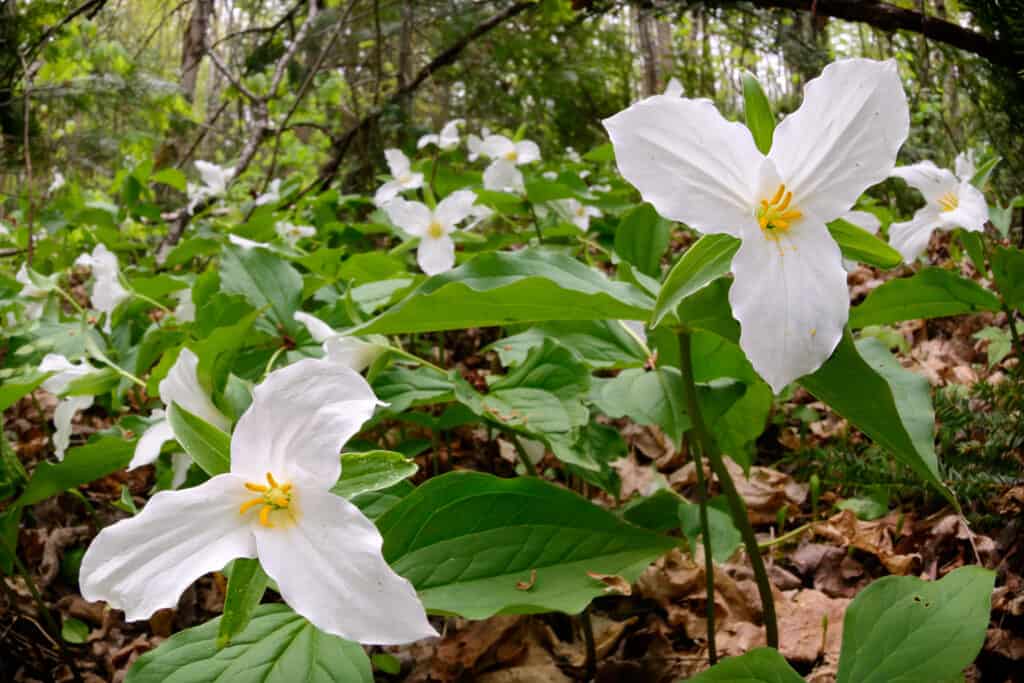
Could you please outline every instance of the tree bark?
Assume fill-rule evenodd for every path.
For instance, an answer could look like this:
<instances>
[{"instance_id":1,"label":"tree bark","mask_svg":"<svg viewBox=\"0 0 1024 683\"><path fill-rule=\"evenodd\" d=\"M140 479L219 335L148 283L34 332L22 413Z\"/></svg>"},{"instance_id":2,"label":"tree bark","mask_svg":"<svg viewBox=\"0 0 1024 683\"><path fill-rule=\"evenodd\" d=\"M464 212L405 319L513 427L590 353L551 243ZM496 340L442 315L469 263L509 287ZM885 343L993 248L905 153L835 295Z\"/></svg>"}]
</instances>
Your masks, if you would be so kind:
<instances>
[{"instance_id":1,"label":"tree bark","mask_svg":"<svg viewBox=\"0 0 1024 683\"><path fill-rule=\"evenodd\" d=\"M642 10L636 8L635 15L640 48L642 55L644 74L644 86L642 95L646 97L658 93L657 55L652 34L652 19L650 15Z\"/></svg>"},{"instance_id":2,"label":"tree bark","mask_svg":"<svg viewBox=\"0 0 1024 683\"><path fill-rule=\"evenodd\" d=\"M185 98L189 103L193 103L200 64L206 52L206 37L209 29L210 17L213 11L213 0L194 0L192 15L183 37L182 46L181 87Z\"/></svg>"}]
</instances>

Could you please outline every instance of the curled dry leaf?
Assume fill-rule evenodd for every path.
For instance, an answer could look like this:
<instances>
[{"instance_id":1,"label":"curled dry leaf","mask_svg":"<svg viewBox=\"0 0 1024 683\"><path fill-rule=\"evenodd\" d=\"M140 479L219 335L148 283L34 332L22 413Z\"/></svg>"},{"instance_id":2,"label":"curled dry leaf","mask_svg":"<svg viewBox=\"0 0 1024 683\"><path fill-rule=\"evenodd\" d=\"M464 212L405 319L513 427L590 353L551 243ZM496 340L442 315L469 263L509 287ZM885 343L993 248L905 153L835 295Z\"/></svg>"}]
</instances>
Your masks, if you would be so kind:
<instances>
[{"instance_id":1,"label":"curled dry leaf","mask_svg":"<svg viewBox=\"0 0 1024 683\"><path fill-rule=\"evenodd\" d=\"M588 571L587 576L606 585L605 594L618 594L624 596L630 596L632 593L632 586L626 579L618 575L602 574Z\"/></svg>"}]
</instances>

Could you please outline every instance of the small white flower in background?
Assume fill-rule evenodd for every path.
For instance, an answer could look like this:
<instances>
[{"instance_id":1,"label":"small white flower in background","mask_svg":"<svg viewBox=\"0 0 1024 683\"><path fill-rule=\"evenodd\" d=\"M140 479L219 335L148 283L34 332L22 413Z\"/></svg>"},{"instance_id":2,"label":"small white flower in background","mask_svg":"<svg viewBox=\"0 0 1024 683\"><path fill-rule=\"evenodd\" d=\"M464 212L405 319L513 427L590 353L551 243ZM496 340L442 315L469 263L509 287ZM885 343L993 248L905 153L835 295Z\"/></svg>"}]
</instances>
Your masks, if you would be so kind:
<instances>
[{"instance_id":1,"label":"small white flower in background","mask_svg":"<svg viewBox=\"0 0 1024 683\"><path fill-rule=\"evenodd\" d=\"M490 207L480 204L473 204L470 208L469 212L470 222L462 229L466 230L470 230L483 221L491 217L495 213Z\"/></svg>"},{"instance_id":2,"label":"small white flower in background","mask_svg":"<svg viewBox=\"0 0 1024 683\"><path fill-rule=\"evenodd\" d=\"M591 185L589 189L593 192L605 193L610 192L612 188L609 184L595 184Z\"/></svg>"},{"instance_id":3,"label":"small white flower in background","mask_svg":"<svg viewBox=\"0 0 1024 683\"><path fill-rule=\"evenodd\" d=\"M189 349L183 348L166 376L159 384L159 394L164 407L169 409L173 402L222 431L226 432L230 430L231 421L218 410L200 384L197 371L199 358ZM162 409L152 410L150 418L155 420L139 439L132 459L128 466L129 470L155 462L164 443L176 439L170 423Z\"/></svg>"},{"instance_id":4,"label":"small white flower in background","mask_svg":"<svg viewBox=\"0 0 1024 683\"><path fill-rule=\"evenodd\" d=\"M881 226L881 222L879 218L873 214L865 211L856 210L845 213L840 218L862 229L871 234L877 234ZM854 260L843 257L843 263L844 267L848 272L852 272L858 268L858 263Z\"/></svg>"},{"instance_id":5,"label":"small white flower in background","mask_svg":"<svg viewBox=\"0 0 1024 683\"><path fill-rule=\"evenodd\" d=\"M572 147L570 146L566 148L566 156L571 162L576 163L581 163L582 159L579 153Z\"/></svg>"},{"instance_id":6,"label":"small white flower in background","mask_svg":"<svg viewBox=\"0 0 1024 683\"><path fill-rule=\"evenodd\" d=\"M476 195L471 190L459 190L449 195L439 202L433 211L423 203L396 198L383 207L391 222L412 236L421 238L417 253L417 262L425 274L433 275L451 270L455 263L455 246L450 235L457 229L456 225L472 215Z\"/></svg>"},{"instance_id":7,"label":"small white flower in background","mask_svg":"<svg viewBox=\"0 0 1024 683\"><path fill-rule=\"evenodd\" d=\"M554 171L546 171L542 173L542 177L547 180L552 181L557 180L558 174Z\"/></svg>"},{"instance_id":8,"label":"small white flower in background","mask_svg":"<svg viewBox=\"0 0 1024 683\"><path fill-rule=\"evenodd\" d=\"M27 318L31 320L38 319L42 314L44 306L44 300L48 297L49 293L47 290L37 287L32 281L29 276L26 263L22 263L15 277L16 282L24 285L19 293L21 297L31 300L25 304L25 314Z\"/></svg>"},{"instance_id":9,"label":"small white flower in background","mask_svg":"<svg viewBox=\"0 0 1024 683\"><path fill-rule=\"evenodd\" d=\"M566 198L568 199L556 200L552 202L559 214L568 221L572 223L583 232L589 231L590 218L594 217L600 217L602 214L600 210L595 207L585 205L575 198Z\"/></svg>"},{"instance_id":10,"label":"small white flower in background","mask_svg":"<svg viewBox=\"0 0 1024 683\"><path fill-rule=\"evenodd\" d=\"M524 193L525 187L523 175L513 163L502 159L498 159L490 163L483 173L483 184L485 189L493 191L515 193Z\"/></svg>"},{"instance_id":11,"label":"small white flower in background","mask_svg":"<svg viewBox=\"0 0 1024 683\"><path fill-rule=\"evenodd\" d=\"M267 191L256 198L254 202L255 206L260 206L278 202L280 199L280 193L281 179L275 179L267 186Z\"/></svg>"},{"instance_id":12,"label":"small white flower in background","mask_svg":"<svg viewBox=\"0 0 1024 683\"><path fill-rule=\"evenodd\" d=\"M467 137L468 159L471 163L483 155L482 147L484 138L485 140L490 134L488 127L481 128L481 135L469 134Z\"/></svg>"},{"instance_id":13,"label":"small white flower in background","mask_svg":"<svg viewBox=\"0 0 1024 683\"><path fill-rule=\"evenodd\" d=\"M64 176L59 171L55 170L53 180L47 191L49 194L53 194L65 185L66 183Z\"/></svg>"},{"instance_id":14,"label":"small white flower in background","mask_svg":"<svg viewBox=\"0 0 1024 683\"><path fill-rule=\"evenodd\" d=\"M264 570L277 584L285 602L322 631L365 644L401 644L436 635L411 584L388 567L381 553L382 539L374 524L355 506L329 491L341 474L340 449L372 415L379 402L365 379L350 369L326 360L305 359L272 373L254 390L253 403L239 420L231 439L231 470L193 488L156 493L138 515L103 529L86 552L80 570L81 595L88 601L106 600L113 608L124 610L127 622L146 619L159 609L175 607L181 594L195 580L237 558L258 558Z\"/></svg>"},{"instance_id":15,"label":"small white flower in background","mask_svg":"<svg viewBox=\"0 0 1024 683\"><path fill-rule=\"evenodd\" d=\"M245 250L249 250L255 248L269 248L269 244L248 239L235 234L229 234L228 237L230 243Z\"/></svg>"},{"instance_id":16,"label":"small white flower in background","mask_svg":"<svg viewBox=\"0 0 1024 683\"><path fill-rule=\"evenodd\" d=\"M460 138L458 127L464 124L464 119L458 118L447 123L442 129L439 134L428 134L423 136L418 140L417 149L421 149L432 144L437 146L443 150L448 150L454 148L459 144Z\"/></svg>"},{"instance_id":17,"label":"small white flower in background","mask_svg":"<svg viewBox=\"0 0 1024 683\"><path fill-rule=\"evenodd\" d=\"M196 308L192 296L192 289L183 289L172 293L171 296L176 299L178 303L173 312L176 319L180 322L195 322Z\"/></svg>"},{"instance_id":18,"label":"small white flower in background","mask_svg":"<svg viewBox=\"0 0 1024 683\"><path fill-rule=\"evenodd\" d=\"M903 257L905 262L912 263L925 251L933 230L949 231L959 227L972 232L982 231L989 218L988 207L983 193L970 183L975 171L973 157L961 154L956 159L957 174L938 167L930 160L894 169L892 176L901 178L923 195L926 203L909 221L890 224L889 242Z\"/></svg>"},{"instance_id":19,"label":"small white flower in background","mask_svg":"<svg viewBox=\"0 0 1024 683\"><path fill-rule=\"evenodd\" d=\"M825 225L850 210L864 190L886 178L892 171L898 151L909 131L909 110L895 62L853 59L836 61L806 85L803 104L777 126L769 155L760 154L746 125L725 120L710 101L660 95L648 98L604 121L612 141L620 171L664 217L685 223L703 233L727 233L743 240L732 262L734 281L728 294L734 316L741 324L740 344L755 369L777 393L792 381L821 367L839 343L849 312L849 295L839 247Z\"/></svg>"},{"instance_id":20,"label":"small white flower in background","mask_svg":"<svg viewBox=\"0 0 1024 683\"><path fill-rule=\"evenodd\" d=\"M227 189L227 185L234 175L234 167L221 167L215 164L197 159L194 164L199 173L203 185L187 184L187 193L189 200L188 210L191 214L197 205L205 199L223 195Z\"/></svg>"},{"instance_id":21,"label":"small white flower in background","mask_svg":"<svg viewBox=\"0 0 1024 683\"><path fill-rule=\"evenodd\" d=\"M316 228L309 226L296 225L283 221L277 223L275 227L277 234L288 244L294 247L300 240L314 236L316 233Z\"/></svg>"},{"instance_id":22,"label":"small white flower in background","mask_svg":"<svg viewBox=\"0 0 1024 683\"><path fill-rule=\"evenodd\" d=\"M44 381L41 386L45 390L55 395L62 394L71 382L98 369L83 360L76 364L72 363L63 355L50 353L45 356L39 366L39 371L56 373ZM53 440L57 459L62 461L69 444L72 427L72 420L75 414L92 406L95 397L89 395L67 396L59 401L54 413L54 423L56 427Z\"/></svg>"},{"instance_id":23,"label":"small white flower in background","mask_svg":"<svg viewBox=\"0 0 1024 683\"><path fill-rule=\"evenodd\" d=\"M0 222L0 236L6 236L10 234L10 230L6 224L2 222Z\"/></svg>"},{"instance_id":24,"label":"small white flower in background","mask_svg":"<svg viewBox=\"0 0 1024 683\"><path fill-rule=\"evenodd\" d=\"M684 93L684 88L680 81L673 76L669 81L664 91L664 96L675 97L682 97Z\"/></svg>"},{"instance_id":25,"label":"small white flower in background","mask_svg":"<svg viewBox=\"0 0 1024 683\"><path fill-rule=\"evenodd\" d=\"M410 159L400 149L389 149L384 152L393 180L387 182L375 192L374 202L377 206L381 206L397 196L400 192L420 188L423 184L424 177L422 173L412 172Z\"/></svg>"},{"instance_id":26,"label":"small white flower in background","mask_svg":"<svg viewBox=\"0 0 1024 683\"><path fill-rule=\"evenodd\" d=\"M338 333L325 322L314 315L299 311L293 316L296 321L304 325L315 342L321 343L327 359L360 373L371 365L387 348L387 340L373 335L368 342L359 338Z\"/></svg>"},{"instance_id":27,"label":"small white flower in background","mask_svg":"<svg viewBox=\"0 0 1024 683\"><path fill-rule=\"evenodd\" d=\"M976 165L975 154L973 150L959 153L955 159L954 168L955 174L962 180L971 181L976 173Z\"/></svg>"},{"instance_id":28,"label":"small white flower in background","mask_svg":"<svg viewBox=\"0 0 1024 683\"><path fill-rule=\"evenodd\" d=\"M535 142L528 140L523 140L516 142L502 135L490 135L484 139L481 145L481 153L494 160L504 160L517 166L532 163L540 160L541 156L539 148Z\"/></svg>"},{"instance_id":29,"label":"small white flower in background","mask_svg":"<svg viewBox=\"0 0 1024 683\"><path fill-rule=\"evenodd\" d=\"M104 329L109 332L110 328L110 318L114 310L120 302L129 297L129 294L120 283L118 261L116 255L109 251L105 245L101 243L96 246L91 254L82 254L75 260L75 265L91 267L94 283L90 297L92 307L98 311L107 313L107 320Z\"/></svg>"}]
</instances>

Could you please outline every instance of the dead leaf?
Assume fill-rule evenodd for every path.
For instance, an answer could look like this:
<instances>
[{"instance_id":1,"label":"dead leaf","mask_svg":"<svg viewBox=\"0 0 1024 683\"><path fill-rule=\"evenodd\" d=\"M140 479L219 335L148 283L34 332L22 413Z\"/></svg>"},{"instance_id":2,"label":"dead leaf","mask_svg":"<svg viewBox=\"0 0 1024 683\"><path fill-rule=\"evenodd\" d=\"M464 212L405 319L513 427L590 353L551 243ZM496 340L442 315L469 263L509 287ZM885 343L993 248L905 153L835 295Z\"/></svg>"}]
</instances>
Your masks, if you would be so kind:
<instances>
[{"instance_id":1,"label":"dead leaf","mask_svg":"<svg viewBox=\"0 0 1024 683\"><path fill-rule=\"evenodd\" d=\"M618 594L624 596L630 596L632 593L632 586L626 579L618 575L602 574L588 571L587 576L606 585L605 594Z\"/></svg>"},{"instance_id":2,"label":"dead leaf","mask_svg":"<svg viewBox=\"0 0 1024 683\"><path fill-rule=\"evenodd\" d=\"M537 573L536 569L531 569L530 577L528 581L518 581L515 586L516 590L527 591L532 589L536 582L537 577Z\"/></svg>"}]
</instances>

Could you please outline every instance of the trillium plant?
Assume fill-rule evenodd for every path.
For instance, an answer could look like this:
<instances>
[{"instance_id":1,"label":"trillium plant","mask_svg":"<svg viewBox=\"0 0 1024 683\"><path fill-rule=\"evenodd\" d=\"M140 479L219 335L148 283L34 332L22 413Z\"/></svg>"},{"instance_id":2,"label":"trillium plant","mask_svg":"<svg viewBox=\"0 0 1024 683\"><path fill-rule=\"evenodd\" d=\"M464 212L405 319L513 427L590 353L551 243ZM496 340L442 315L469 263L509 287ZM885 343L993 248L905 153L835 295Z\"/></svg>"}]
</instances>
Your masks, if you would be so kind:
<instances>
[{"instance_id":1,"label":"trillium plant","mask_svg":"<svg viewBox=\"0 0 1024 683\"><path fill-rule=\"evenodd\" d=\"M966 526L954 479L937 448L931 386L892 350L906 343L896 324L940 317L986 315L985 350L1007 383L1019 373L1024 252L1004 242L1011 217L988 183L999 157L962 153L953 172L920 157L897 61L857 59L837 60L807 82L793 112L780 118L753 75L741 83L742 121L673 78L592 128L557 142L528 120L517 128L475 119L457 95L445 126L382 125L396 112L382 102L364 146L385 142L335 188L294 144L322 119L288 121L256 77L235 83L275 146L273 155L228 155L156 169L148 159L128 167L106 188L83 189L73 170L42 202L58 203L31 232L32 214L20 208L0 232L1 403L20 424L38 417L32 449L0 447L0 571L25 575L18 529L41 516L32 506L54 498L89 515L75 530L85 556L52 565L128 639L197 586L205 614L223 614L175 633L132 662L126 683L177 680L373 681L373 669L395 681L404 660L388 647L415 643L413 653L445 651L468 620L559 613L552 632L576 634L587 662L564 665L583 680L607 654L591 612L608 606L633 615L629 595L681 566L694 578L683 599L704 613L665 637L695 646L708 667L695 681L799 681L779 619L804 611L764 558L812 540L832 512L813 475L791 468L811 496L749 510L764 454L821 417L892 476L916 481ZM950 681L973 661L985 640L995 574L974 565L921 578L879 577L846 606L837 681ZM718 662L724 632L738 639L721 605L725 563L731 576L753 577L758 593L742 638L764 647ZM72 643L73 627L54 619L52 640ZM842 519L852 524L867 506L859 499ZM836 640L833 622L813 642ZM872 510L889 513L888 489Z\"/></svg>"}]
</instances>

